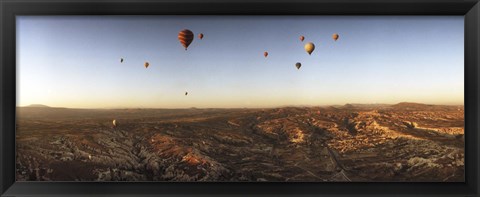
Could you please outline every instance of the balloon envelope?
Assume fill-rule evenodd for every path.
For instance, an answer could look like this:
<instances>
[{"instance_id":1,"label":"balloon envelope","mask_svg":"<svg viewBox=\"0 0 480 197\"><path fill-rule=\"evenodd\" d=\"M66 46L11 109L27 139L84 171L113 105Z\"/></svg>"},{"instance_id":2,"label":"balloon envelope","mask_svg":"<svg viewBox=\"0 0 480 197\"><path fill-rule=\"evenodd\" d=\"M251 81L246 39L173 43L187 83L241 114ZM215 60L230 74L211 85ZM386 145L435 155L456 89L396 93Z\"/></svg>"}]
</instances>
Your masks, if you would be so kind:
<instances>
[{"instance_id":1,"label":"balloon envelope","mask_svg":"<svg viewBox=\"0 0 480 197\"><path fill-rule=\"evenodd\" d=\"M306 52L310 55L312 55L310 54L314 51L315 47L315 46L312 42L308 42L304 47Z\"/></svg>"},{"instance_id":2,"label":"balloon envelope","mask_svg":"<svg viewBox=\"0 0 480 197\"><path fill-rule=\"evenodd\" d=\"M120 61L122 64L124 60L122 57Z\"/></svg>"},{"instance_id":3,"label":"balloon envelope","mask_svg":"<svg viewBox=\"0 0 480 197\"><path fill-rule=\"evenodd\" d=\"M300 69L301 65L300 61L299 63L298 61L295 65L297 69Z\"/></svg>"},{"instance_id":4,"label":"balloon envelope","mask_svg":"<svg viewBox=\"0 0 480 197\"><path fill-rule=\"evenodd\" d=\"M203 39L204 36L203 33L201 33L198 35L199 39Z\"/></svg>"},{"instance_id":5,"label":"balloon envelope","mask_svg":"<svg viewBox=\"0 0 480 197\"><path fill-rule=\"evenodd\" d=\"M116 127L117 126L115 118L112 122L113 126Z\"/></svg>"},{"instance_id":6,"label":"balloon envelope","mask_svg":"<svg viewBox=\"0 0 480 197\"><path fill-rule=\"evenodd\" d=\"M264 57L267 57L268 56L268 52L264 52Z\"/></svg>"},{"instance_id":7,"label":"balloon envelope","mask_svg":"<svg viewBox=\"0 0 480 197\"><path fill-rule=\"evenodd\" d=\"M300 36L300 40L303 42L305 37L304 36Z\"/></svg>"},{"instance_id":8,"label":"balloon envelope","mask_svg":"<svg viewBox=\"0 0 480 197\"><path fill-rule=\"evenodd\" d=\"M340 36L336 33L332 35L332 38L336 41L337 41L339 37Z\"/></svg>"},{"instance_id":9,"label":"balloon envelope","mask_svg":"<svg viewBox=\"0 0 480 197\"><path fill-rule=\"evenodd\" d=\"M180 42L185 49L186 50L193 40L194 39L193 32L187 29L183 29L185 30L181 30L178 35L178 38Z\"/></svg>"},{"instance_id":10,"label":"balloon envelope","mask_svg":"<svg viewBox=\"0 0 480 197\"><path fill-rule=\"evenodd\" d=\"M148 68L149 67L149 63L147 62L145 62L144 65L145 68Z\"/></svg>"}]
</instances>

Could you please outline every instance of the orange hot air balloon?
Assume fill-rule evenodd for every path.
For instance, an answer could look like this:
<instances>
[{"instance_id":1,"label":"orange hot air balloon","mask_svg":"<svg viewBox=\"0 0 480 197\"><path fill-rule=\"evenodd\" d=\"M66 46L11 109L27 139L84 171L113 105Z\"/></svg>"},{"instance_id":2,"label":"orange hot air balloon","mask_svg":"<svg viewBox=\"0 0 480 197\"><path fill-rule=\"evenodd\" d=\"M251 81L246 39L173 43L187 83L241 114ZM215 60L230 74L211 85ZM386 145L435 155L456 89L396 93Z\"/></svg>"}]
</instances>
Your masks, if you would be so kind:
<instances>
[{"instance_id":1,"label":"orange hot air balloon","mask_svg":"<svg viewBox=\"0 0 480 197\"><path fill-rule=\"evenodd\" d=\"M332 35L332 38L335 40L333 41L337 41L339 37L340 36L336 33Z\"/></svg>"},{"instance_id":2,"label":"orange hot air balloon","mask_svg":"<svg viewBox=\"0 0 480 197\"><path fill-rule=\"evenodd\" d=\"M305 38L304 36L300 36L300 40L303 42Z\"/></svg>"},{"instance_id":3,"label":"orange hot air balloon","mask_svg":"<svg viewBox=\"0 0 480 197\"><path fill-rule=\"evenodd\" d=\"M148 68L149 64L148 62L145 62L144 65L145 68Z\"/></svg>"},{"instance_id":4,"label":"orange hot air balloon","mask_svg":"<svg viewBox=\"0 0 480 197\"><path fill-rule=\"evenodd\" d=\"M268 52L265 51L264 54L265 59L268 55Z\"/></svg>"},{"instance_id":5,"label":"orange hot air balloon","mask_svg":"<svg viewBox=\"0 0 480 197\"><path fill-rule=\"evenodd\" d=\"M194 36L193 32L187 29L183 29L185 30L180 31L178 35L178 38L180 42L185 49L186 51L189 45L190 45L194 38Z\"/></svg>"},{"instance_id":6,"label":"orange hot air balloon","mask_svg":"<svg viewBox=\"0 0 480 197\"><path fill-rule=\"evenodd\" d=\"M203 33L201 33L198 35L199 39L203 39L204 36Z\"/></svg>"},{"instance_id":7,"label":"orange hot air balloon","mask_svg":"<svg viewBox=\"0 0 480 197\"><path fill-rule=\"evenodd\" d=\"M315 46L312 42L308 42L304 47L306 52L310 55L312 55L310 54L314 51L315 47Z\"/></svg>"}]
</instances>

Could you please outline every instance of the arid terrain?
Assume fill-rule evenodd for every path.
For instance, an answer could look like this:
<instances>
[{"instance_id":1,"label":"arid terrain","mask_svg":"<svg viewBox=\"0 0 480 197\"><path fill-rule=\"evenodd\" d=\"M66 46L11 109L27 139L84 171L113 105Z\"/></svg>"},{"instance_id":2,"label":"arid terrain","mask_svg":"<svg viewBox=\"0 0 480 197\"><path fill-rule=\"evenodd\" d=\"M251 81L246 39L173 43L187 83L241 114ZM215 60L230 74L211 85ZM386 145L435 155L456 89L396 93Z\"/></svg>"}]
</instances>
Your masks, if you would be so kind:
<instances>
[{"instance_id":1,"label":"arid terrain","mask_svg":"<svg viewBox=\"0 0 480 197\"><path fill-rule=\"evenodd\" d=\"M259 109L75 109L36 106L17 108L16 145L17 149L16 174L18 181L363 181L420 181L437 182L464 181L464 106L429 105L412 103L400 103L393 105L372 105L350 104L341 106L311 107L290 107ZM111 125L114 118L118 127Z\"/></svg>"}]
</instances>

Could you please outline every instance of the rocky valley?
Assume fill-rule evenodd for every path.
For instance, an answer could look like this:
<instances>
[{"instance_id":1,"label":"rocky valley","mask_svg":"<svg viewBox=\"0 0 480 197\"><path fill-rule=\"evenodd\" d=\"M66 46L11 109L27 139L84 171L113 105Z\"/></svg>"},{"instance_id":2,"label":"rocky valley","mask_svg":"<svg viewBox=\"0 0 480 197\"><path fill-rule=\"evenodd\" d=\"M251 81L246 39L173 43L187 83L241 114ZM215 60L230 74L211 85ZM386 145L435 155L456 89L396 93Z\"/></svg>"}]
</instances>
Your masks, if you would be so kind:
<instances>
[{"instance_id":1,"label":"rocky valley","mask_svg":"<svg viewBox=\"0 0 480 197\"><path fill-rule=\"evenodd\" d=\"M42 107L17 107L16 150L16 181L303 181L391 181L408 182L417 181L440 182L464 181L464 106L429 105L414 103L400 103L393 105L373 105L351 104L340 106L308 107L291 107L256 109L77 109ZM117 125L111 125L115 118Z\"/></svg>"}]
</instances>

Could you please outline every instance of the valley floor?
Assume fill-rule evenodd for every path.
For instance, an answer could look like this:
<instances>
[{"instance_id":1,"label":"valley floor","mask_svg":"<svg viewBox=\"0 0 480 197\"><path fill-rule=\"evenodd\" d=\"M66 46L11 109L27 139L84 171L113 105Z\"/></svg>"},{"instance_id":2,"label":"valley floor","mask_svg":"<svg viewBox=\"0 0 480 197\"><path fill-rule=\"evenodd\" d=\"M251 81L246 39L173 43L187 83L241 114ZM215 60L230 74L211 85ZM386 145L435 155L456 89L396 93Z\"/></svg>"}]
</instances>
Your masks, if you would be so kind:
<instances>
[{"instance_id":1,"label":"valley floor","mask_svg":"<svg viewBox=\"0 0 480 197\"><path fill-rule=\"evenodd\" d=\"M112 110L18 107L16 143L17 148L16 173L17 181L363 181L420 181L437 182L464 181L464 106L447 106L402 103L395 105L349 105L334 107L291 107L268 109L116 109ZM119 124L116 128L111 127L113 118Z\"/></svg>"}]
</instances>

